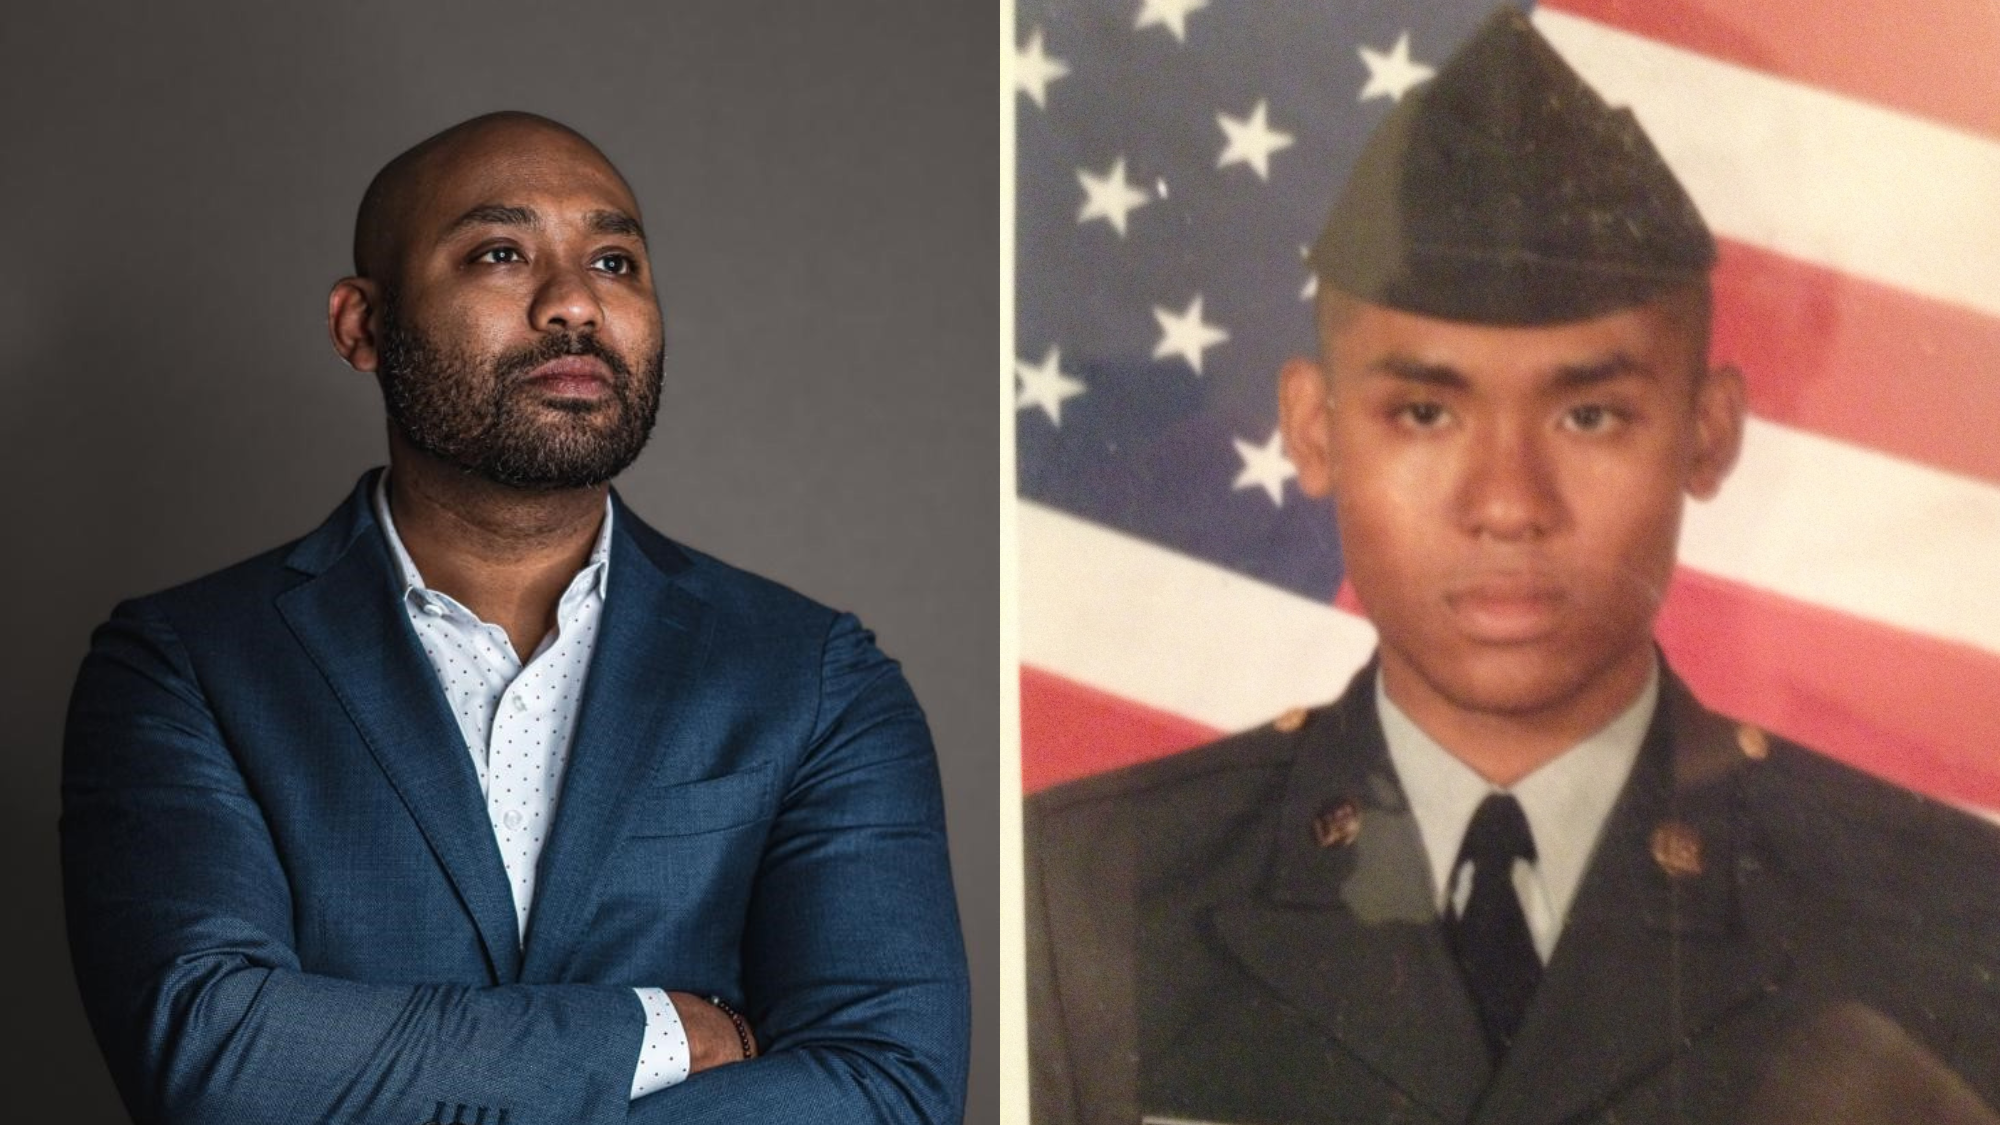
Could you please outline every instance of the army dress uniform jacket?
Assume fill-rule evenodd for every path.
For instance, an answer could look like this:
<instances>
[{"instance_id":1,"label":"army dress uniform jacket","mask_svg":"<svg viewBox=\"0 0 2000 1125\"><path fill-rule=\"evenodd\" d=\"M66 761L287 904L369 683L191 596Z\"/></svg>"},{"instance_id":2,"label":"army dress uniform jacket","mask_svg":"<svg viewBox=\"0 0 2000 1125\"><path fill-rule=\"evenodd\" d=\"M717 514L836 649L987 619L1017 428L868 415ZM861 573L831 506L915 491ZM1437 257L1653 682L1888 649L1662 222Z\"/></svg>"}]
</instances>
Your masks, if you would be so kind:
<instances>
[{"instance_id":1,"label":"army dress uniform jacket","mask_svg":"<svg viewBox=\"0 0 2000 1125\"><path fill-rule=\"evenodd\" d=\"M1418 831L1390 764L1374 702L1371 665L1335 704L1183 754L1056 788L1031 799L1026 817L1033 1120L1039 1125L1379 1122L1551 1125L1566 1122L1992 1121L2000 1089L2000 833L1981 821L1704 710L1670 672L1634 770L1612 811L1516 1042L1497 1068L1489 1060L1472 999L1446 944Z\"/></svg>"}]
</instances>

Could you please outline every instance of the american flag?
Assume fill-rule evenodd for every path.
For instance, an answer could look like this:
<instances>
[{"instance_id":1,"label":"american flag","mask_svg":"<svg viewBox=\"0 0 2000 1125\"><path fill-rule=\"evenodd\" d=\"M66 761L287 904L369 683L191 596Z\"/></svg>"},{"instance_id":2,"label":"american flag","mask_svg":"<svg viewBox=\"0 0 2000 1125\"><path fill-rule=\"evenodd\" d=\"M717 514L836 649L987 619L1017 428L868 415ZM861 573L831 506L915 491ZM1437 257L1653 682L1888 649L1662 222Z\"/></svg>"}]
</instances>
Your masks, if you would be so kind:
<instances>
[{"instance_id":1,"label":"american flag","mask_svg":"<svg viewBox=\"0 0 2000 1125\"><path fill-rule=\"evenodd\" d=\"M1312 351L1309 273L1301 257L1364 139L1397 100L1428 77L1491 10L1491 0L1018 0L1014 13L1016 249L1014 342L1022 767L1025 791L1176 751L1335 695L1373 647L1373 633L1342 591L1342 563L1329 509L1299 494L1275 435L1274 374L1286 356ZM1714 358L1745 370L1753 413L1742 461L1716 501L1689 505L1678 573L1656 630L1668 656L1706 702L1902 784L1975 808L2000 811L2000 8L1990 0L1757 0L1562 0L1533 10L1535 25L1611 104L1631 106L1720 240Z\"/></svg>"}]
</instances>

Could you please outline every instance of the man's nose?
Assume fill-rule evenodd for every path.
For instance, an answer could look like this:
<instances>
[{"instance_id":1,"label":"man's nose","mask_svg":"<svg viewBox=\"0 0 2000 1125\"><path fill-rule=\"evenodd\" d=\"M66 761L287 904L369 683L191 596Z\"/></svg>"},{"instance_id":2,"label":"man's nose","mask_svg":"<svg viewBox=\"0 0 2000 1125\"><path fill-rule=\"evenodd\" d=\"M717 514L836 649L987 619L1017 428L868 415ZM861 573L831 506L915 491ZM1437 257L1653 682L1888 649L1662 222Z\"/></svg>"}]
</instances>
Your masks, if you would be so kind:
<instances>
[{"instance_id":1,"label":"man's nose","mask_svg":"<svg viewBox=\"0 0 2000 1125\"><path fill-rule=\"evenodd\" d=\"M540 280L530 314L534 326L540 331L577 331L602 327L603 308L592 286L580 270L565 268L549 270Z\"/></svg>"},{"instance_id":2,"label":"man's nose","mask_svg":"<svg viewBox=\"0 0 2000 1125\"><path fill-rule=\"evenodd\" d=\"M1537 541L1559 528L1565 518L1565 506L1546 434L1539 434L1526 424L1504 423L1486 427L1470 437L1462 485L1462 519L1469 534L1504 541Z\"/></svg>"}]
</instances>

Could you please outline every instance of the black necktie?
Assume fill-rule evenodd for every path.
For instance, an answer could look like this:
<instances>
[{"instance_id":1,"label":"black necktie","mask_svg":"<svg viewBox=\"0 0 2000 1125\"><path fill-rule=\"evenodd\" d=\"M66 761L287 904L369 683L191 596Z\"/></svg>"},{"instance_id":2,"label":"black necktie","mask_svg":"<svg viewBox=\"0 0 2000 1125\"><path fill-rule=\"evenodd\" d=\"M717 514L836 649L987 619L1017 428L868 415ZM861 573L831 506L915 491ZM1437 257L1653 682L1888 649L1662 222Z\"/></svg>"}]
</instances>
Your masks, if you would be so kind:
<instances>
[{"instance_id":1,"label":"black necktie","mask_svg":"<svg viewBox=\"0 0 2000 1125\"><path fill-rule=\"evenodd\" d=\"M1472 865L1472 886L1461 913L1446 925L1449 941L1476 1001L1492 1056L1496 1062L1508 1051L1543 970L1511 877L1515 859L1536 859L1532 835L1519 803L1511 795L1495 794L1484 799L1472 819L1453 869L1455 875L1466 862Z\"/></svg>"}]
</instances>

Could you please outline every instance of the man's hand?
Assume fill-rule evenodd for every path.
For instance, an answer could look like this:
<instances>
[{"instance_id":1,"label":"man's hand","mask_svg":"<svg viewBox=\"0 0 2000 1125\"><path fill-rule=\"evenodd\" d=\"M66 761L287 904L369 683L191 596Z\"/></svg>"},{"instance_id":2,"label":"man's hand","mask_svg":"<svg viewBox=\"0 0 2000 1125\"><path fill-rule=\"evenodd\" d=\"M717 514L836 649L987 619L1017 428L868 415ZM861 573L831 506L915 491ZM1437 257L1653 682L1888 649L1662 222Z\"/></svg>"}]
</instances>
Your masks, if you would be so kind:
<instances>
[{"instance_id":1,"label":"man's hand","mask_svg":"<svg viewBox=\"0 0 2000 1125\"><path fill-rule=\"evenodd\" d=\"M668 996L682 1022L689 1044L691 1074L719 1066L742 1061L757 1054L756 1036L745 1019L742 1034L739 1038L736 1022L727 1014L703 997L684 992L669 992Z\"/></svg>"}]
</instances>

